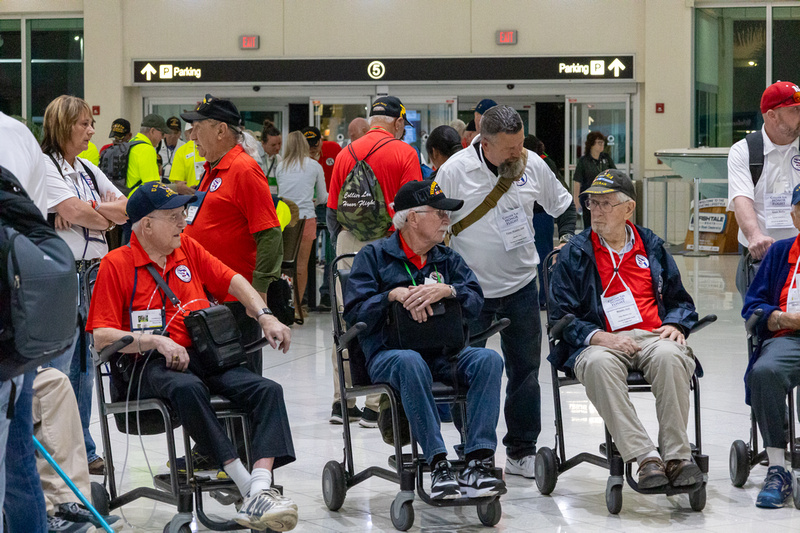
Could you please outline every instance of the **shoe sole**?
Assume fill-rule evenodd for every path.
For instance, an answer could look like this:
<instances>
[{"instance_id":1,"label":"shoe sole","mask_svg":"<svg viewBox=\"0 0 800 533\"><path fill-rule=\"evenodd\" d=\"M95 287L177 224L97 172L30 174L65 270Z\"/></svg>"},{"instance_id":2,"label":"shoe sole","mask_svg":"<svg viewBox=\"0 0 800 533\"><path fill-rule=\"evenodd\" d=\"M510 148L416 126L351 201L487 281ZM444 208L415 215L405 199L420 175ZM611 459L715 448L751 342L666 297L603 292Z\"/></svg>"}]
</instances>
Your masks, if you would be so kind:
<instances>
[{"instance_id":1,"label":"shoe sole","mask_svg":"<svg viewBox=\"0 0 800 533\"><path fill-rule=\"evenodd\" d=\"M342 425L343 421L342 417L332 416L328 419L330 424L338 425Z\"/></svg>"},{"instance_id":2,"label":"shoe sole","mask_svg":"<svg viewBox=\"0 0 800 533\"><path fill-rule=\"evenodd\" d=\"M778 504L766 503L758 501L757 501L755 505L759 508L772 509L777 509L782 508L785 506L786 502L785 502Z\"/></svg>"},{"instance_id":3,"label":"shoe sole","mask_svg":"<svg viewBox=\"0 0 800 533\"><path fill-rule=\"evenodd\" d=\"M296 527L298 520L297 510L292 508L288 508L275 513L262 515L259 520L251 520L245 517L237 517L233 520L245 527L262 531L268 529L276 531L288 531Z\"/></svg>"},{"instance_id":4,"label":"shoe sole","mask_svg":"<svg viewBox=\"0 0 800 533\"><path fill-rule=\"evenodd\" d=\"M458 492L450 493L445 493L437 495L432 495L430 496L432 500L445 500L458 499L462 497L461 491L458 489L455 490Z\"/></svg>"},{"instance_id":5,"label":"shoe sole","mask_svg":"<svg viewBox=\"0 0 800 533\"><path fill-rule=\"evenodd\" d=\"M469 498L481 498L485 497L498 496L506 493L507 489L504 487L487 487L478 489L470 487L466 487L462 486L461 489L462 496Z\"/></svg>"},{"instance_id":6,"label":"shoe sole","mask_svg":"<svg viewBox=\"0 0 800 533\"><path fill-rule=\"evenodd\" d=\"M530 479L534 479L536 474L529 474L531 475L526 474L523 470L514 468L510 468L507 466L503 469L506 474L521 476Z\"/></svg>"},{"instance_id":7,"label":"shoe sole","mask_svg":"<svg viewBox=\"0 0 800 533\"><path fill-rule=\"evenodd\" d=\"M359 426L365 428L377 428L378 426L378 422L376 421L366 421L362 418L359 422Z\"/></svg>"},{"instance_id":8,"label":"shoe sole","mask_svg":"<svg viewBox=\"0 0 800 533\"><path fill-rule=\"evenodd\" d=\"M691 464L693 465L687 465L671 483L672 486L677 487L693 485L702 480L702 473L697 465Z\"/></svg>"}]
</instances>

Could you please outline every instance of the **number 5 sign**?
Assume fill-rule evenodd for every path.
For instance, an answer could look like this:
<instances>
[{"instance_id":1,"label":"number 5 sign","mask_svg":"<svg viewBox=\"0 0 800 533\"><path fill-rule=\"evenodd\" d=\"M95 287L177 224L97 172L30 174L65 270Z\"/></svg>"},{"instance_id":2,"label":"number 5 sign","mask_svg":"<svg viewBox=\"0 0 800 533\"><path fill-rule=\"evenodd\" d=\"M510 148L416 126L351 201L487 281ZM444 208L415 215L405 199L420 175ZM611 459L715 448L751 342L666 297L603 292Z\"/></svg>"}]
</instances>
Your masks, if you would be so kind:
<instances>
[{"instance_id":1,"label":"number 5 sign","mask_svg":"<svg viewBox=\"0 0 800 533\"><path fill-rule=\"evenodd\" d=\"M368 74L371 78L376 80L380 79L384 76L385 72L385 68L384 64L380 61L375 60L370 63L367 68Z\"/></svg>"}]
</instances>

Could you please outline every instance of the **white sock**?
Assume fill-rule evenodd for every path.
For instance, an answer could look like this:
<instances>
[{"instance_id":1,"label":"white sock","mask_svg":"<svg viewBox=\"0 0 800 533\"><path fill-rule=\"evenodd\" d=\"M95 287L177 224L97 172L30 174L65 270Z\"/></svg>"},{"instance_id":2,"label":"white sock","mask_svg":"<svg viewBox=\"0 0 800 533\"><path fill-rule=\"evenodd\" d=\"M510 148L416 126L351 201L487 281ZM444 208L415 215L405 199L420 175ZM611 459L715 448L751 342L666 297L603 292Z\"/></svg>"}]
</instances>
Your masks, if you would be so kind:
<instances>
[{"instance_id":1,"label":"white sock","mask_svg":"<svg viewBox=\"0 0 800 533\"><path fill-rule=\"evenodd\" d=\"M272 475L271 471L264 468L254 468L251 475L251 479L250 490L252 494L254 494L260 491L269 489L272 485Z\"/></svg>"},{"instance_id":2,"label":"white sock","mask_svg":"<svg viewBox=\"0 0 800 533\"><path fill-rule=\"evenodd\" d=\"M766 447L766 450L769 462L769 466L780 466L785 468L785 450L781 448L773 447Z\"/></svg>"},{"instance_id":3,"label":"white sock","mask_svg":"<svg viewBox=\"0 0 800 533\"><path fill-rule=\"evenodd\" d=\"M249 493L251 485L251 474L246 469L240 459L236 458L233 462L224 465L223 469L234 482L238 488L243 497L247 496Z\"/></svg>"},{"instance_id":4,"label":"white sock","mask_svg":"<svg viewBox=\"0 0 800 533\"><path fill-rule=\"evenodd\" d=\"M656 458L660 458L660 456L656 450L651 450L651 451L637 457L637 464L641 464L645 459L653 457Z\"/></svg>"}]
</instances>

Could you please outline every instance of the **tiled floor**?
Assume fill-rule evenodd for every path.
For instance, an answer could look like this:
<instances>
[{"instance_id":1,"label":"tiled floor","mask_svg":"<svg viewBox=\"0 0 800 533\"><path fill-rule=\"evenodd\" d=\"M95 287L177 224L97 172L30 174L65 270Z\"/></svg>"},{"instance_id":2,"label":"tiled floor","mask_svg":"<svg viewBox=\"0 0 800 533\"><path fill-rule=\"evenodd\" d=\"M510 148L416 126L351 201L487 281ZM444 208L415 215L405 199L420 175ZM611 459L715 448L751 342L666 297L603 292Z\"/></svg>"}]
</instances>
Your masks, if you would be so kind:
<instances>
[{"instance_id":1,"label":"tiled floor","mask_svg":"<svg viewBox=\"0 0 800 533\"><path fill-rule=\"evenodd\" d=\"M608 515L604 497L607 474L600 468L583 465L563 474L551 496L541 496L532 480L508 476L509 493L502 497L503 517L495 529L503 531L566 532L676 530L730 532L797 531L800 526L800 513L791 506L777 510L760 510L753 505L766 468L757 466L743 489L733 488L728 475L728 452L733 439L747 439L750 413L744 403L743 373L746 365L745 337L740 314L741 300L733 285L737 257L698 258L677 257L686 287L694 297L700 314L716 313L719 321L689 341L706 369L702 384L703 449L711 459L706 510L693 513L685 495L673 497L639 495L624 487L622 512L617 516ZM321 472L326 461L342 458L342 427L327 423L332 401L330 316L313 313L303 326L294 326L292 348L286 356L265 349L265 375L283 384L298 461L277 471L277 479L299 506L300 519L297 532L360 531L393 531L388 509L398 489L394 484L375 478L349 491L340 512L330 512L322 501ZM602 438L602 422L578 385L562 391L567 452L595 451ZM416 519L412 531L483 531L474 508L434 509L418 501L414 504ZM122 485L130 488L131 482L149 484L149 473L139 438L127 439L114 430L112 434L118 471L128 448L130 456ZM161 531L175 511L170 506L140 500L122 508L132 531ZM391 449L381 441L377 430L352 426L357 465L385 465ZM549 367L543 365L541 375L543 402L541 446L554 446L552 393ZM154 470L165 472L165 445L161 436L143 438L147 459ZM650 395L634 395L634 404L650 430L655 430L654 401ZM231 516L232 508L224 508L211 501L205 508L222 516ZM445 426L445 441L455 443L458 437L451 424ZM91 426L99 444L100 433L97 419ZM504 450L498 449L497 461L501 466L505 460ZM498 435L503 436L506 426L501 417ZM499 350L497 337L488 345Z\"/></svg>"}]
</instances>

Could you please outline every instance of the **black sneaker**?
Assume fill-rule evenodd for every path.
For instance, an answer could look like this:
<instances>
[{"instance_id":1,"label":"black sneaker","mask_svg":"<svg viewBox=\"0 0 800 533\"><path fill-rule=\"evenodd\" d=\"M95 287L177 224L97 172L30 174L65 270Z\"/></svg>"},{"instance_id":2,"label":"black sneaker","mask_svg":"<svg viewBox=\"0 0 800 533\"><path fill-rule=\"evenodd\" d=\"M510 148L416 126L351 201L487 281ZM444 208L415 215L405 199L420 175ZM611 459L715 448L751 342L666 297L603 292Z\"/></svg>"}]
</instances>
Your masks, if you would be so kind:
<instances>
[{"instance_id":1,"label":"black sneaker","mask_svg":"<svg viewBox=\"0 0 800 533\"><path fill-rule=\"evenodd\" d=\"M507 491L504 481L496 477L490 468L481 461L471 460L463 471L458 476L458 480L462 493L469 498L476 498L500 495L505 494Z\"/></svg>"},{"instance_id":2,"label":"black sneaker","mask_svg":"<svg viewBox=\"0 0 800 533\"><path fill-rule=\"evenodd\" d=\"M343 424L343 419L340 401L333 404L331 415L328 421L332 424ZM354 406L348 409L349 422L352 423L360 421L363 415L361 409L354 405Z\"/></svg>"},{"instance_id":3,"label":"black sneaker","mask_svg":"<svg viewBox=\"0 0 800 533\"><path fill-rule=\"evenodd\" d=\"M67 503L62 503L57 506L55 514L56 517L75 523L89 523L98 528L102 527L99 521L89 510L76 502L71 502ZM120 521L120 517L112 515L106 515L102 517L108 525L115 529L114 524ZM120 522L119 527L123 526Z\"/></svg>"},{"instance_id":4,"label":"black sneaker","mask_svg":"<svg viewBox=\"0 0 800 533\"><path fill-rule=\"evenodd\" d=\"M461 497L461 491L459 487L459 483L453 473L451 465L448 461L443 460L436 464L431 473L431 491L430 493L431 499L457 499Z\"/></svg>"},{"instance_id":5,"label":"black sneaker","mask_svg":"<svg viewBox=\"0 0 800 533\"><path fill-rule=\"evenodd\" d=\"M369 408L365 407L363 410L359 424L361 427L368 428L378 428L378 412L375 411Z\"/></svg>"},{"instance_id":6,"label":"black sneaker","mask_svg":"<svg viewBox=\"0 0 800 533\"><path fill-rule=\"evenodd\" d=\"M199 453L193 450L192 455L193 468L195 471L214 470L218 469L219 465L210 457ZM176 458L176 465L179 473L186 473L187 469L185 457ZM167 467L171 466L170 465L168 460Z\"/></svg>"},{"instance_id":7,"label":"black sneaker","mask_svg":"<svg viewBox=\"0 0 800 533\"><path fill-rule=\"evenodd\" d=\"M88 523L76 523L59 518L47 515L47 521L48 533L84 533L95 529L93 525Z\"/></svg>"}]
</instances>

